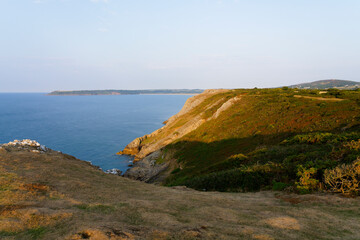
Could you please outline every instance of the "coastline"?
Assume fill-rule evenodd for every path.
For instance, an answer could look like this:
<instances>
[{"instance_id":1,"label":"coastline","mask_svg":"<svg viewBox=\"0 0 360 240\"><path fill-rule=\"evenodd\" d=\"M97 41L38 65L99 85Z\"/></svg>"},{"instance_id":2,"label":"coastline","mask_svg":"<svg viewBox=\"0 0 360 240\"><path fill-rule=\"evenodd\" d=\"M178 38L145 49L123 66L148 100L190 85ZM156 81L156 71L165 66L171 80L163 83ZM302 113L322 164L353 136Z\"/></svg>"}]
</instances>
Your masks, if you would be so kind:
<instances>
[{"instance_id":1,"label":"coastline","mask_svg":"<svg viewBox=\"0 0 360 240\"><path fill-rule=\"evenodd\" d=\"M152 93L142 93L138 94L45 94L48 96L99 96L114 95L118 96L119 95L125 96L130 95L187 95L191 96L201 94L199 93Z\"/></svg>"},{"instance_id":2,"label":"coastline","mask_svg":"<svg viewBox=\"0 0 360 240\"><path fill-rule=\"evenodd\" d=\"M106 90L80 90L58 91L53 91L48 93L47 95L55 95L59 96L72 95L193 95L202 93L205 89L154 89L132 90L122 90L108 89Z\"/></svg>"}]
</instances>

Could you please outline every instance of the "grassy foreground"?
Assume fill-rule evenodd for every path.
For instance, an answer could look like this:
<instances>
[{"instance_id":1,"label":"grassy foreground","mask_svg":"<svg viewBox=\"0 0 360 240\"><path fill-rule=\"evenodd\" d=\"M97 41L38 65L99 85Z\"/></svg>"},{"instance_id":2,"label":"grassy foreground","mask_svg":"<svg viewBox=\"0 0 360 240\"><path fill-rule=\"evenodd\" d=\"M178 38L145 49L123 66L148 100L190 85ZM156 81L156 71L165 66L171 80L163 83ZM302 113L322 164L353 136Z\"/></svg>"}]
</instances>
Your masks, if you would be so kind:
<instances>
[{"instance_id":1,"label":"grassy foreground","mask_svg":"<svg viewBox=\"0 0 360 240\"><path fill-rule=\"evenodd\" d=\"M267 191L252 193L236 193L202 192L181 187L167 188L139 182L113 175L108 175L87 163L70 156L53 151L38 153L27 150L9 147L0 149L0 239L264 239L360 239L359 225L360 219L360 202L358 198L345 198L338 195L320 194L298 195Z\"/></svg>"}]
</instances>

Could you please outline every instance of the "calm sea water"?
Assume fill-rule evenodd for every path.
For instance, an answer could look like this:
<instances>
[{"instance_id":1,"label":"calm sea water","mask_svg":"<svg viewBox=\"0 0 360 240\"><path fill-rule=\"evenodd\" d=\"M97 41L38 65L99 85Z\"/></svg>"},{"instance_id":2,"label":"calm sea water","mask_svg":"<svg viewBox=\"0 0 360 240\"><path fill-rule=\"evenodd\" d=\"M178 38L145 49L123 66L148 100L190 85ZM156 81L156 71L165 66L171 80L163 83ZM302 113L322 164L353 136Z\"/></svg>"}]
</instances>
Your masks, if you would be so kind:
<instances>
[{"instance_id":1,"label":"calm sea water","mask_svg":"<svg viewBox=\"0 0 360 240\"><path fill-rule=\"evenodd\" d=\"M162 122L178 112L190 95L133 95L99 96L48 96L38 93L0 93L0 143L6 143L15 139L33 139L48 147L74 156L80 159L89 161L105 170L115 168L125 171L132 157L115 155L118 151L123 149L128 143L137 137L147 134L163 126Z\"/></svg>"}]
</instances>

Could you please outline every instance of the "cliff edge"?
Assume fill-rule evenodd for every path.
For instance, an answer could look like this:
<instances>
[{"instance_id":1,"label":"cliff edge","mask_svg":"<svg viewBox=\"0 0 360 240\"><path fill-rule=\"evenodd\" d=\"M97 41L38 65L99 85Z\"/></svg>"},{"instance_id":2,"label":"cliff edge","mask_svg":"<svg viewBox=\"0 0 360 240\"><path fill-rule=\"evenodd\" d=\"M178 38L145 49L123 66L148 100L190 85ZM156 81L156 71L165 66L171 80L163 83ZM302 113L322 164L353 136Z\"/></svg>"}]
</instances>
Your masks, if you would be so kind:
<instances>
[{"instance_id":1,"label":"cliff edge","mask_svg":"<svg viewBox=\"0 0 360 240\"><path fill-rule=\"evenodd\" d=\"M206 121L217 117L219 113L232 105L236 101L241 99L236 97L230 100L218 99L215 103L209 99L214 96L223 93L229 92L232 90L216 89L209 89L198 95L189 98L185 103L181 111L164 122L166 125L150 134L137 138L131 142L121 151L117 154L133 155L135 158L135 162L158 150L172 142L176 141L190 132L196 129ZM201 113L221 103L221 106L213 116L209 117L206 117Z\"/></svg>"}]
</instances>

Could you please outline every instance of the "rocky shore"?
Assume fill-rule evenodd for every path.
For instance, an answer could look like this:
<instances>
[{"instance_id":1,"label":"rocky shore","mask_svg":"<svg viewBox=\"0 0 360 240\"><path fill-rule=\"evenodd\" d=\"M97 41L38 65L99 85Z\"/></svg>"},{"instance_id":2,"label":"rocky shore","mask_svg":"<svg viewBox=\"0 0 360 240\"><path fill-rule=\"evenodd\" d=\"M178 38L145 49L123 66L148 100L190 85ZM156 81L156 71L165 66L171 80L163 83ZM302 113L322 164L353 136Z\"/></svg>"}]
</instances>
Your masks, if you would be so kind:
<instances>
[{"instance_id":1,"label":"rocky shore","mask_svg":"<svg viewBox=\"0 0 360 240\"><path fill-rule=\"evenodd\" d=\"M157 150L139 161L136 161L131 168L128 169L123 176L131 179L143 181L148 183L152 183L157 181L160 174L170 167L168 162L158 163L157 162L158 159L162 159L161 158L164 153L160 150Z\"/></svg>"}]
</instances>

